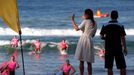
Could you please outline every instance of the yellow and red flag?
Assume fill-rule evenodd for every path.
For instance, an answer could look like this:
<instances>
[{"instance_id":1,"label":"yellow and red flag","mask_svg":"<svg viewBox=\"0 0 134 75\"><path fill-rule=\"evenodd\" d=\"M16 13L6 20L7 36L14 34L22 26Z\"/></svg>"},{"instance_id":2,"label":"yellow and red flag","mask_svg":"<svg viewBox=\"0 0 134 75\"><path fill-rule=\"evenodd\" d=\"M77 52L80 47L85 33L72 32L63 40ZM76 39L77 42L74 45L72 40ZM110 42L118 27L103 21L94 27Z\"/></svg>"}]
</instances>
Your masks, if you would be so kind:
<instances>
[{"instance_id":1,"label":"yellow and red flag","mask_svg":"<svg viewBox=\"0 0 134 75\"><path fill-rule=\"evenodd\" d=\"M0 16L7 25L13 30L18 33L21 31L20 27L19 16L18 11L17 0L0 0Z\"/></svg>"}]
</instances>

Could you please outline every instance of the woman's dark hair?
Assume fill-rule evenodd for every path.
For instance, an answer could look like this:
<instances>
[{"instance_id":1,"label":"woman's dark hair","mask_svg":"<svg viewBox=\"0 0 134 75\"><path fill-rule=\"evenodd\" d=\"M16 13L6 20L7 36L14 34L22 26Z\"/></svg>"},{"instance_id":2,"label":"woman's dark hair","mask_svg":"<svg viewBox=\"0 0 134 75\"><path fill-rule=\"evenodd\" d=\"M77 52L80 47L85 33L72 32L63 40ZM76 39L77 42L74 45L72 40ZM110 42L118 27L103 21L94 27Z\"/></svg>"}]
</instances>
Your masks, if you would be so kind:
<instances>
[{"instance_id":1,"label":"woman's dark hair","mask_svg":"<svg viewBox=\"0 0 134 75\"><path fill-rule=\"evenodd\" d=\"M89 15L88 19L92 19L91 20L93 23L94 25L95 23L93 12L91 9L87 9L84 11L86 12L84 13Z\"/></svg>"}]
</instances>

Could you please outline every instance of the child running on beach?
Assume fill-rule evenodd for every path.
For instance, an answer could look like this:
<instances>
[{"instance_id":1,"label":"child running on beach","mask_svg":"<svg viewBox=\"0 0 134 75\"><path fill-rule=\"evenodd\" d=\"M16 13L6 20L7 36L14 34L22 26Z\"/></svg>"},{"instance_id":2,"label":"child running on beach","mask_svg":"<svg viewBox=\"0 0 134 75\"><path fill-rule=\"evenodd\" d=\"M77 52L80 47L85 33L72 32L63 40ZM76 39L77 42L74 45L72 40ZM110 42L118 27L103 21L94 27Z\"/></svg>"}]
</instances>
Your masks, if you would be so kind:
<instances>
[{"instance_id":1,"label":"child running on beach","mask_svg":"<svg viewBox=\"0 0 134 75\"><path fill-rule=\"evenodd\" d=\"M15 35L11 41L11 47L18 47L19 40L18 39Z\"/></svg>"},{"instance_id":2,"label":"child running on beach","mask_svg":"<svg viewBox=\"0 0 134 75\"><path fill-rule=\"evenodd\" d=\"M35 52L38 53L40 53L41 47L41 43L39 39L37 39L35 43L34 43L29 47L33 48L32 47L34 44L36 48L35 47Z\"/></svg>"}]
</instances>

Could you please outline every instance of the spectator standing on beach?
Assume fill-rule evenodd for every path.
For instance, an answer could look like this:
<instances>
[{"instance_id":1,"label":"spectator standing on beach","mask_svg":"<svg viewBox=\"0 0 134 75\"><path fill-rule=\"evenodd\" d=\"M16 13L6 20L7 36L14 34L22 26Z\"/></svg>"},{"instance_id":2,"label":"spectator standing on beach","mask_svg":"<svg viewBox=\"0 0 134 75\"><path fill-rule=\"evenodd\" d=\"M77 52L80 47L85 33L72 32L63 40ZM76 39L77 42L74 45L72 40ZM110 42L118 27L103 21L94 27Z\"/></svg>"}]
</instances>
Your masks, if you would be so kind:
<instances>
[{"instance_id":1,"label":"spectator standing on beach","mask_svg":"<svg viewBox=\"0 0 134 75\"><path fill-rule=\"evenodd\" d=\"M97 26L93 16L93 11L90 9L86 9L84 13L83 19L84 19L80 25L80 26L79 28L75 21L75 19L74 21L75 15L72 16L72 23L75 30L77 31L81 30L83 32L82 35L79 40L77 46L75 54L75 58L79 60L80 62L79 69L80 67L80 75L84 75L84 61L87 62L88 68L88 75L92 75L92 64L94 61L94 51L93 38L95 35L97 28Z\"/></svg>"},{"instance_id":2,"label":"spectator standing on beach","mask_svg":"<svg viewBox=\"0 0 134 75\"><path fill-rule=\"evenodd\" d=\"M118 24L117 18L118 20L118 12L115 10L114 9L111 13L111 21L107 22L109 23L104 26L103 24L103 26L100 33L101 37L101 39L105 40L105 68L109 69L108 70L108 75L113 75L113 66L114 58L118 69L120 69L120 75L126 75L126 64L125 60L124 55L127 55L127 50L125 37L126 35L124 28L124 26L119 23Z\"/></svg>"}]
</instances>

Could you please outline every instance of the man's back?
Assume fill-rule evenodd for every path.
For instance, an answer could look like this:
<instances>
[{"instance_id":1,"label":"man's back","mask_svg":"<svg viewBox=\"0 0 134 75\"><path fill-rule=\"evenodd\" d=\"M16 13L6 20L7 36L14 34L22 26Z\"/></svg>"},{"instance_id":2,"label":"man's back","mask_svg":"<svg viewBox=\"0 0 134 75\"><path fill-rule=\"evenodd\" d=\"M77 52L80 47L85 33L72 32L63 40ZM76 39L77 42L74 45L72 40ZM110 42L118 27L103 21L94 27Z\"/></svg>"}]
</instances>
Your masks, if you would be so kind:
<instances>
[{"instance_id":1,"label":"man's back","mask_svg":"<svg viewBox=\"0 0 134 75\"><path fill-rule=\"evenodd\" d=\"M118 18L118 11L114 10L111 13L111 21L105 26L103 26L100 33L101 39L105 40L105 68L106 68L109 70L107 71L108 75L113 75L113 70L114 60L115 60L117 68L118 69L120 69L120 75L126 75L126 64L124 56L124 54L127 55L127 50L125 36L126 34L123 26L120 25L117 20Z\"/></svg>"},{"instance_id":2,"label":"man's back","mask_svg":"<svg viewBox=\"0 0 134 75\"><path fill-rule=\"evenodd\" d=\"M115 48L113 49L118 49L122 48L121 41L121 37L127 34L125 33L124 28L124 27L119 25L117 22L111 21L105 26L103 26L101 33L102 34L106 35L105 36L104 38L105 40L106 50L108 47L109 50Z\"/></svg>"}]
</instances>

